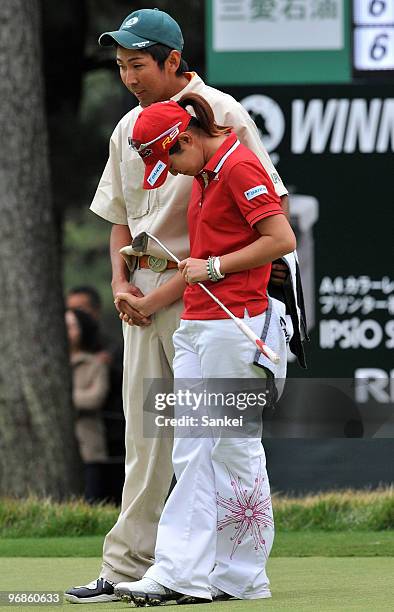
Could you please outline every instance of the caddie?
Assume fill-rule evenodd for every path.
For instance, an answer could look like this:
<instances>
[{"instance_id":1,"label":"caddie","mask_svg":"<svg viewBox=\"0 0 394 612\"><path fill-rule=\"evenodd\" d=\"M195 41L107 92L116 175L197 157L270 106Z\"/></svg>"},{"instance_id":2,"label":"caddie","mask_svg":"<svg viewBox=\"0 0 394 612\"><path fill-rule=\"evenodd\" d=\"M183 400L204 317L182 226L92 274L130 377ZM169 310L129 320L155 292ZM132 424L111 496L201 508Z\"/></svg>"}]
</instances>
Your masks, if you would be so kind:
<instances>
[{"instance_id":1,"label":"caddie","mask_svg":"<svg viewBox=\"0 0 394 612\"><path fill-rule=\"evenodd\" d=\"M257 155L273 183L283 209L287 212L287 191L261 142L256 126L244 108L231 96L206 85L195 72L190 72L182 57L184 42L180 27L167 13L154 9L142 9L128 15L118 30L102 34L99 39L100 46L114 46L122 82L140 103L120 120L110 139L109 157L90 209L112 224L110 243L113 295L129 293L135 296L147 296L143 312L133 309L124 300L117 306L121 317L134 325L123 324L125 350L124 363L123 398L126 423L126 452L125 479L120 516L104 540L103 562L99 577L88 584L69 589L65 595L67 600L76 603L115 601L114 586L120 581L138 581L152 564L158 523L170 485L173 473L171 457L172 440L167 437L143 438L142 427L143 386L144 379L173 377L172 365L174 354L172 338L183 309L182 292L176 280L177 264L166 256L152 240L147 254L137 258L131 248L132 237L143 231L148 231L159 237L180 259L185 259L189 253L186 211L193 180L192 176L168 176L161 188L149 190L143 190L144 162L129 145L134 124L141 110L154 102L179 99L189 93L199 94L210 104L217 124L232 126L241 142ZM159 164L148 179L153 187L163 170ZM158 287L162 288L154 302L149 303L149 294ZM126 246L126 257L119 253Z\"/></svg>"}]
</instances>

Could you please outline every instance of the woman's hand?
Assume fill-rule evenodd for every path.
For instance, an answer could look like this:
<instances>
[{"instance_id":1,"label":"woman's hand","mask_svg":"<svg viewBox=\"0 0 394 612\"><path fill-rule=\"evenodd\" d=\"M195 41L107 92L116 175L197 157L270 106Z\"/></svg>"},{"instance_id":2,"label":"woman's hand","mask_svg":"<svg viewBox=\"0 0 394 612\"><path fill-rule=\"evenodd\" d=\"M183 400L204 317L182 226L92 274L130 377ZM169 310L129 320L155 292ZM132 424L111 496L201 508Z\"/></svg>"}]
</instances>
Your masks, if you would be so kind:
<instances>
[{"instance_id":1,"label":"woman's hand","mask_svg":"<svg viewBox=\"0 0 394 612\"><path fill-rule=\"evenodd\" d=\"M178 267L186 283L190 285L194 284L198 282L205 281L209 279L207 269L207 260L201 259L191 258L187 258L179 263Z\"/></svg>"}]
</instances>

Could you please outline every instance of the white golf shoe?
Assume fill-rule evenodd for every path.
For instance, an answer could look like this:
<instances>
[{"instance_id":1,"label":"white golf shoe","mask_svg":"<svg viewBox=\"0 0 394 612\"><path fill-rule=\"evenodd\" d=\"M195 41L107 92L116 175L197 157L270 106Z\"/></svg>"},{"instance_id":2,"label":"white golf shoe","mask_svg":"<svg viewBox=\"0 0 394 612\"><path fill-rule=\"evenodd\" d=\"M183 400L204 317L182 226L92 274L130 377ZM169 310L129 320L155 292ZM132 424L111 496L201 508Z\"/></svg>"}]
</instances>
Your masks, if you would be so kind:
<instances>
[{"instance_id":1,"label":"white golf shoe","mask_svg":"<svg viewBox=\"0 0 394 612\"><path fill-rule=\"evenodd\" d=\"M134 582L120 582L115 587L115 595L124 601L133 602L137 607L148 606L156 606L167 601L179 599L182 595L160 584L152 579L143 577L141 580Z\"/></svg>"},{"instance_id":2,"label":"white golf shoe","mask_svg":"<svg viewBox=\"0 0 394 612\"><path fill-rule=\"evenodd\" d=\"M143 577L140 581L134 582L122 582L117 584L115 588L115 595L124 601L131 603L138 607L142 607L157 606L169 601L175 601L179 605L187 604L210 603L211 599L205 599L199 598L193 595L181 594L160 584L151 578Z\"/></svg>"}]
</instances>

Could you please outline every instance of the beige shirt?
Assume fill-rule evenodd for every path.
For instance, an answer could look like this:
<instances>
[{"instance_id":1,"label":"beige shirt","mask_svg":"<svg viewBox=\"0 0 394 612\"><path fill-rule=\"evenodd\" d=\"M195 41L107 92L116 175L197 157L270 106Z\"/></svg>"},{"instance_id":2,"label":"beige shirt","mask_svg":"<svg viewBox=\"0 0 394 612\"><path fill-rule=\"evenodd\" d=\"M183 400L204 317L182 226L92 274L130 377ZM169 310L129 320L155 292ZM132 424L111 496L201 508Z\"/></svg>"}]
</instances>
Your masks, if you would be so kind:
<instances>
[{"instance_id":1,"label":"beige shirt","mask_svg":"<svg viewBox=\"0 0 394 612\"><path fill-rule=\"evenodd\" d=\"M189 255L189 243L186 214L193 178L181 175L175 176L169 175L162 187L152 190L143 190L142 185L145 166L140 156L129 148L128 139L131 135L134 124L142 108L138 106L125 115L117 125L111 137L109 157L90 209L110 223L128 225L133 238L140 232L147 231L158 237L181 260ZM216 123L233 127L242 143L252 150L259 158L270 177L279 196L286 195L287 191L273 165L262 143L256 126L245 109L233 97L205 84L196 73L192 73L190 83L171 99L179 100L183 95L194 92L204 97L213 109ZM147 253L159 257L169 257L153 241L149 241Z\"/></svg>"}]
</instances>

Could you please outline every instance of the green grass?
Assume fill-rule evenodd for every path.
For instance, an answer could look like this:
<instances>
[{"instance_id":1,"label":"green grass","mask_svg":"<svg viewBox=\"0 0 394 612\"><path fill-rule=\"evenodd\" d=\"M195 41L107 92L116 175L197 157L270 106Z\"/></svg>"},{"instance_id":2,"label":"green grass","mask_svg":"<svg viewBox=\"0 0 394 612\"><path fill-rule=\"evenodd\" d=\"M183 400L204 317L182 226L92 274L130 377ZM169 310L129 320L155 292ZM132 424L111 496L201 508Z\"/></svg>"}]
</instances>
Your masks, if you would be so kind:
<instances>
[{"instance_id":1,"label":"green grass","mask_svg":"<svg viewBox=\"0 0 394 612\"><path fill-rule=\"evenodd\" d=\"M350 491L327 493L300 498L290 498L273 495L273 503L276 527L278 532L321 531L382 531L394 529L394 488L388 488L375 491L360 492ZM76 500L61 504L48 500L39 500L33 497L25 500L0 498L0 536L7 538L35 537L90 536L104 536L114 524L118 515L118 509L110 505L96 506L89 506L85 502Z\"/></svg>"},{"instance_id":2,"label":"green grass","mask_svg":"<svg viewBox=\"0 0 394 612\"><path fill-rule=\"evenodd\" d=\"M331 557L345 557L349 556L362 557L388 557L394 555L394 531L376 532L346 532L330 533L317 531L309 532L279 532L275 536L274 546L271 555L273 557L308 557L312 556ZM102 536L92 536L73 538L1 538L0 543L0 557L93 557L101 555L103 540Z\"/></svg>"},{"instance_id":3,"label":"green grass","mask_svg":"<svg viewBox=\"0 0 394 612\"><path fill-rule=\"evenodd\" d=\"M103 536L109 531L116 521L118 516L118 509L110 505L103 505L91 506L80 500L71 501L66 503L57 503L50 500L43 500L32 497L24 500L20 500L5 498L0 499L0 536L9 538L30 537L89 536L95 535Z\"/></svg>"},{"instance_id":4,"label":"green grass","mask_svg":"<svg viewBox=\"0 0 394 612\"><path fill-rule=\"evenodd\" d=\"M207 609L217 612L257 612L263 610L288 611L350 611L363 612L392 610L392 594L394 587L392 567L392 559L382 558L327 558L314 557L301 559L287 558L273 558L267 563L273 597L269 600L220 602L198 606L198 612L203 612ZM70 559L34 559L0 559L1 590L28 590L61 591L73 584L82 584L97 576L100 565L100 558ZM130 610L130 606L122 602L99 605L99 610ZM98 612L97 604L84 604L83 612ZM197 612L196 606L183 606L181 612ZM34 610L47 610L52 608L41 606L34 606ZM64 603L63 609L74 610L68 603ZM178 607L167 605L167 611L171 606L174 612L180 611ZM11 607L0 607L0 610L9 611Z\"/></svg>"},{"instance_id":5,"label":"green grass","mask_svg":"<svg viewBox=\"0 0 394 612\"><path fill-rule=\"evenodd\" d=\"M290 530L301 530L322 529L326 531L367 530L382 530L394 528L394 487L386 489L362 492L349 490L341 492L330 492L318 495L312 495L299 499L280 497L273 501L276 523L279 529Z\"/></svg>"}]
</instances>

